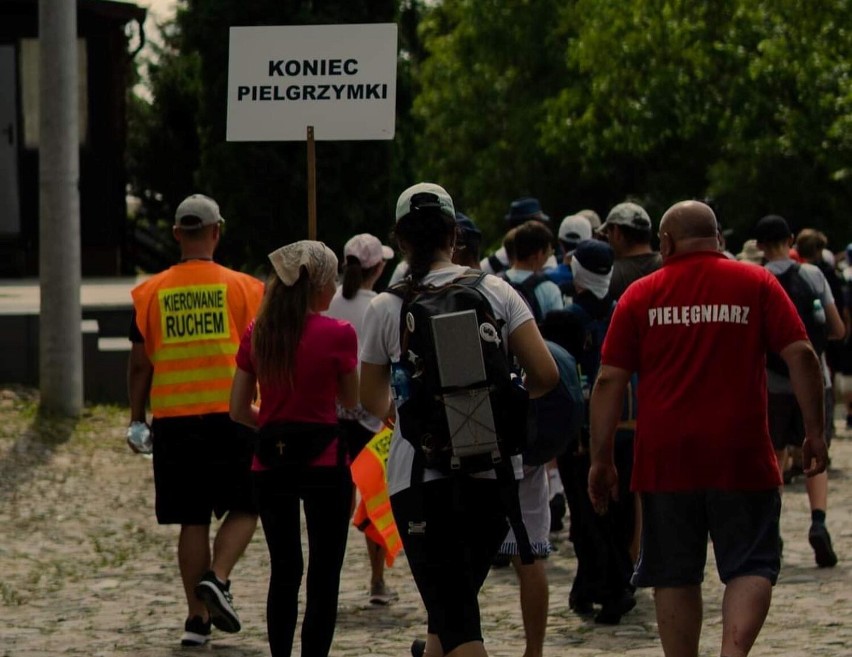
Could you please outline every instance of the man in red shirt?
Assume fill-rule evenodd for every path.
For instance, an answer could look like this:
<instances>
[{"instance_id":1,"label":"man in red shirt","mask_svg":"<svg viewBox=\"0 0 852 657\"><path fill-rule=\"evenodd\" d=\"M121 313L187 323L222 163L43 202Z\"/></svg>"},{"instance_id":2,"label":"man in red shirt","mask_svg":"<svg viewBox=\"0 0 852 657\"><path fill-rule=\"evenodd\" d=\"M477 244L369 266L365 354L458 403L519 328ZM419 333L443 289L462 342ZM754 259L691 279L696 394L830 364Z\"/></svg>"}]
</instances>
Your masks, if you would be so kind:
<instances>
[{"instance_id":1,"label":"man in red shirt","mask_svg":"<svg viewBox=\"0 0 852 657\"><path fill-rule=\"evenodd\" d=\"M634 585L654 588L659 632L666 657L697 657L702 617L701 591L708 533L713 541L719 575L724 584L722 656L747 656L765 619L780 566L779 523L781 482L767 425L765 352L779 353L789 367L806 429L802 455L809 477L825 470L826 456L820 365L793 304L775 278L763 269L732 261L719 252L716 217L706 204L687 200L668 209L659 226L663 268L635 282L619 300L602 351L602 366L591 399L591 466L588 492L597 511L604 514L619 477L613 463L613 441L627 383L633 371L639 374L635 459L631 488L642 495L643 515L642 549L634 575Z\"/></svg>"}]
</instances>

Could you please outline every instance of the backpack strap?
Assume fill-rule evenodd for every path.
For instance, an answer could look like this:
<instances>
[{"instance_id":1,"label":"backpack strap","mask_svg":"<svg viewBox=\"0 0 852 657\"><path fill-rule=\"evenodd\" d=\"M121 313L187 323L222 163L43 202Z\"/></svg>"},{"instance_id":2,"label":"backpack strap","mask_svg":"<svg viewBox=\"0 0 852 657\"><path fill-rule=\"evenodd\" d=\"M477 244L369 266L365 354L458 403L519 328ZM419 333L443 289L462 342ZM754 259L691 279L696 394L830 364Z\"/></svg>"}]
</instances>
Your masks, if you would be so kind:
<instances>
[{"instance_id":1,"label":"backpack strap","mask_svg":"<svg viewBox=\"0 0 852 657\"><path fill-rule=\"evenodd\" d=\"M522 281L518 282L512 281L506 272L502 272L500 276L503 280L507 281L515 290L519 292L526 302L533 314L536 322L540 324L544 320L542 308L535 293L536 288L542 283L549 280L545 275L537 272L533 273Z\"/></svg>"},{"instance_id":2,"label":"backpack strap","mask_svg":"<svg viewBox=\"0 0 852 657\"><path fill-rule=\"evenodd\" d=\"M514 469L511 458L505 458L494 466L498 483L500 497L507 515L507 518L515 536L521 561L525 566L533 563L535 559L526 527L523 520L519 496L518 483L514 476Z\"/></svg>"}]
</instances>

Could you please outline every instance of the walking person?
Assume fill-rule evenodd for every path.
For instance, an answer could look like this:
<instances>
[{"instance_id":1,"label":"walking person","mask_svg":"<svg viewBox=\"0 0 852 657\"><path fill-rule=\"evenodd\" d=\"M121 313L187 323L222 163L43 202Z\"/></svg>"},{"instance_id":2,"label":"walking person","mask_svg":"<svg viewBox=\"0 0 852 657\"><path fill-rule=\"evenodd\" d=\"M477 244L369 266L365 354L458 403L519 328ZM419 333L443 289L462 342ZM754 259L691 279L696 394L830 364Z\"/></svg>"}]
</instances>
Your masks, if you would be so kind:
<instances>
[{"instance_id":1,"label":"walking person","mask_svg":"<svg viewBox=\"0 0 852 657\"><path fill-rule=\"evenodd\" d=\"M268 640L273 657L290 657L298 615L298 599L304 568L300 521L300 500L304 505L309 552L306 585L306 606L301 632L301 651L304 656L325 657L330 649L336 622L341 567L345 553L353 491L346 446L338 425L335 399L346 409L357 405L357 337L351 324L323 315L336 291L337 257L321 242L304 240L281 247L269 255L273 268L256 321L246 330L239 347L230 406L231 418L258 431L252 468L255 495L270 556L270 574L267 603ZM260 407L253 403L259 385Z\"/></svg>"},{"instance_id":2,"label":"walking person","mask_svg":"<svg viewBox=\"0 0 852 657\"><path fill-rule=\"evenodd\" d=\"M365 311L376 294L373 288L384 272L386 262L394 257L393 250L371 234L364 233L353 236L344 246L344 262L342 283L338 288L325 315L352 323L360 342L363 329L363 320ZM370 414L360 404L354 409L346 409L338 404L338 416L341 428L345 432L350 460L354 460L367 443L385 426L383 420ZM386 550L383 545L374 541L364 533L371 573L369 592L370 604L385 605L397 599L398 595L386 585L384 578Z\"/></svg>"},{"instance_id":3,"label":"walking person","mask_svg":"<svg viewBox=\"0 0 852 657\"><path fill-rule=\"evenodd\" d=\"M829 284L820 269L808 262L798 263L789 258L793 235L785 219L777 215L767 215L758 221L755 227L755 236L766 260L765 268L779 280L794 304L820 360L822 375L819 389L824 395L826 408L830 407L829 398L834 395L825 353L828 340L842 340L845 334L845 326L840 316ZM799 446L806 435L801 412L794 393L793 374L777 356L768 355L767 362L768 402L769 428L779 466L783 474L788 446ZM836 566L837 559L826 524L828 501L828 472L824 471L805 480L812 520L808 536L818 567L824 568ZM830 413L826 413L825 443L830 447L832 432L828 424L834 420ZM803 240L805 256L812 257L807 240Z\"/></svg>"},{"instance_id":4,"label":"walking person","mask_svg":"<svg viewBox=\"0 0 852 657\"><path fill-rule=\"evenodd\" d=\"M722 607L722 656L743 657L749 653L766 618L780 566L779 521L781 480L767 426L765 353L778 353L788 366L805 428L803 456L808 477L824 472L827 458L820 365L797 312L778 281L766 270L729 259L719 252L716 218L708 205L693 200L675 204L664 215L659 228L663 268L633 283L618 301L603 347L601 368L591 399L591 466L588 491L597 512L605 512L620 478L613 461L614 438L628 381L638 371L640 408L637 415L632 489L642 495L643 528L641 550L634 576L634 585L653 588L658 628L666 657L697 657L702 620L702 589L708 534L713 542L719 576L726 587Z\"/></svg>"},{"instance_id":5,"label":"walking person","mask_svg":"<svg viewBox=\"0 0 852 657\"><path fill-rule=\"evenodd\" d=\"M212 262L224 222L217 203L207 196L195 194L185 199L177 208L173 234L180 247L181 262L137 286L132 291L134 313L130 328L131 352L127 369L132 431L145 430L147 402L151 407L156 515L159 524L179 524L178 562L188 608L182 646L201 646L211 638L211 623L224 632L239 632L241 624L233 604L229 579L231 571L253 536L257 522L249 478L250 442L245 431L228 418L229 397L239 338L257 312L263 292L262 282ZM222 520L211 550L209 537L211 514Z\"/></svg>"},{"instance_id":6,"label":"walking person","mask_svg":"<svg viewBox=\"0 0 852 657\"><path fill-rule=\"evenodd\" d=\"M474 475L447 476L442 470L424 467L423 452L401 434L401 421L396 422L388 463L388 488L396 522L400 529L410 568L428 614L428 640L415 642L411 651L428 657L485 655L477 596L490 568L491 562L508 531L507 512L493 468ZM421 183L405 190L397 201L395 235L410 267L410 285L440 287L458 280L471 270L451 263L457 231L452 199L442 187L431 183ZM494 331L492 325L481 329L489 339L514 353L526 372L526 384L530 397L541 396L556 385L559 374L526 304L508 283L496 277L482 275L476 278L476 288L490 305L502 327ZM381 293L372 301L364 320L364 338L361 351L361 400L365 408L376 416L391 414L391 363L398 367L403 352L400 340L400 317L403 299L393 293ZM516 479L522 476L520 457L512 458ZM395 410L404 409L405 397L399 397ZM415 323L406 317L406 325Z\"/></svg>"}]
</instances>

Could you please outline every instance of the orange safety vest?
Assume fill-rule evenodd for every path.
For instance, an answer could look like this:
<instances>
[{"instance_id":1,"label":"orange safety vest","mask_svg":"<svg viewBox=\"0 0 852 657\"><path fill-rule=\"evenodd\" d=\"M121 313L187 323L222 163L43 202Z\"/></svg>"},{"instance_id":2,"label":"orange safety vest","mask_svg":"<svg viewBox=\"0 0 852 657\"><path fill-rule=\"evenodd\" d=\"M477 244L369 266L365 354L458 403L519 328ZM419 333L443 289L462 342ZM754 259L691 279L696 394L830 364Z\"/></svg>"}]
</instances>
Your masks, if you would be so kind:
<instances>
[{"instance_id":1,"label":"orange safety vest","mask_svg":"<svg viewBox=\"0 0 852 657\"><path fill-rule=\"evenodd\" d=\"M153 366L153 378L150 393L150 403L153 417L158 418L228 412L231 386L236 366L235 357L241 338L250 322L256 316L263 294L263 285L259 280L209 261L193 260L178 264L138 285L131 291L136 315L136 324L144 339L146 352Z\"/></svg>"},{"instance_id":2,"label":"orange safety vest","mask_svg":"<svg viewBox=\"0 0 852 657\"><path fill-rule=\"evenodd\" d=\"M353 479L362 498L353 519L353 524L364 532L374 542L384 547L386 551L386 564L391 567L402 546L401 540L392 514L386 480L386 466L393 431L385 427L375 435L354 460L350 467Z\"/></svg>"}]
</instances>

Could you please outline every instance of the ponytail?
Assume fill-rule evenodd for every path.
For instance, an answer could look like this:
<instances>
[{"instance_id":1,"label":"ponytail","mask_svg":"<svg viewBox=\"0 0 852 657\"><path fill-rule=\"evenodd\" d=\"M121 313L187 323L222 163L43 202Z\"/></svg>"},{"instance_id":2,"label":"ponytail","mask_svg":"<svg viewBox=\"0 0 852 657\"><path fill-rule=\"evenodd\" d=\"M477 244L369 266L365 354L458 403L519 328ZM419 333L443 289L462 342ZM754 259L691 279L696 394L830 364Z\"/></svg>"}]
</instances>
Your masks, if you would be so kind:
<instances>
[{"instance_id":1,"label":"ponytail","mask_svg":"<svg viewBox=\"0 0 852 657\"><path fill-rule=\"evenodd\" d=\"M357 294L364 280L364 271L358 258L350 255L346 257L346 261L344 267L342 285L342 295L344 299L349 300L353 299Z\"/></svg>"},{"instance_id":2,"label":"ponytail","mask_svg":"<svg viewBox=\"0 0 852 657\"><path fill-rule=\"evenodd\" d=\"M436 258L437 252L451 247L456 233L456 220L439 211L427 212L411 213L401 218L394 229L394 236L400 244L404 243L404 249L409 267L409 276L416 285L429 271Z\"/></svg>"}]
</instances>

